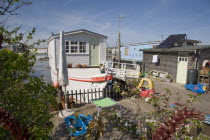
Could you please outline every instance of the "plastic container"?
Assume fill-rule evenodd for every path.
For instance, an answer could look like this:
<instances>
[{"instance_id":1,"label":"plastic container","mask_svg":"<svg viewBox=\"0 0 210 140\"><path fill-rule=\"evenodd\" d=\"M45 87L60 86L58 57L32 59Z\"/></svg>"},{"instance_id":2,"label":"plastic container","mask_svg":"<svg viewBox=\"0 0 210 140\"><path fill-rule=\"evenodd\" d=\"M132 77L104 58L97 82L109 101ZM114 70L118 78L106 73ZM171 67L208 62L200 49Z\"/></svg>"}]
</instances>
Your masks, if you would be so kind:
<instances>
[{"instance_id":1,"label":"plastic container","mask_svg":"<svg viewBox=\"0 0 210 140\"><path fill-rule=\"evenodd\" d=\"M189 69L187 73L187 84L193 83L192 84L196 85L198 81L198 70L194 69Z\"/></svg>"}]
</instances>

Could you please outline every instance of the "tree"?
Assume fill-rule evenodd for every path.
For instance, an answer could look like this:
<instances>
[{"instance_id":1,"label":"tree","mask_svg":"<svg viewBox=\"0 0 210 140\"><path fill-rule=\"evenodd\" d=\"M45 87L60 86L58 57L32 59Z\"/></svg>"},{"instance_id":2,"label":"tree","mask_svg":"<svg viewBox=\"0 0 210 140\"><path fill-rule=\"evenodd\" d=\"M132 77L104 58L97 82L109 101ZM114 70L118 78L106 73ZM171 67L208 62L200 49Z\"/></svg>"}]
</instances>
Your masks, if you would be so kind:
<instances>
[{"instance_id":1,"label":"tree","mask_svg":"<svg viewBox=\"0 0 210 140\"><path fill-rule=\"evenodd\" d=\"M32 43L31 42L35 33L35 27L30 31L24 33L20 33L21 26L11 29L6 24L6 20L0 22L0 44L4 46L12 45L21 46L26 50L25 53L19 54L13 52L9 50L4 49L0 51L0 125L0 139L47 139L49 134L53 128L53 124L50 120L53 115L50 111L51 106L56 106L55 95L56 90L50 85L44 83L42 77L37 77L29 75L34 72L32 68L36 60L34 53L27 50L39 44L45 40L39 40ZM16 10L24 5L30 4L30 2L25 2L21 0L8 0L1 3L3 3L0 7L0 14L4 15L8 13L11 15L16 14L15 10Z\"/></svg>"},{"instance_id":2,"label":"tree","mask_svg":"<svg viewBox=\"0 0 210 140\"><path fill-rule=\"evenodd\" d=\"M23 6L32 4L32 2L21 0L3 0L0 4L0 15L4 15L8 13L8 14L13 15L17 15L16 10L22 7Z\"/></svg>"},{"instance_id":3,"label":"tree","mask_svg":"<svg viewBox=\"0 0 210 140\"><path fill-rule=\"evenodd\" d=\"M50 85L44 83L42 77L37 77L29 75L32 71L32 67L35 60L35 56L30 54L29 55L24 53L22 54L18 54L8 50L2 50L0 53L0 62L1 66L0 77L0 108L9 113L12 117L14 119L19 123L19 125L25 129L28 129L28 132L32 134L32 137L39 138L47 138L49 133L50 133L53 126L50 120L52 118L52 114L50 114L50 106L53 105L55 106L56 103L54 99L55 93L55 89ZM0 121L2 118L0 115ZM4 124L4 122L1 123Z\"/></svg>"}]
</instances>

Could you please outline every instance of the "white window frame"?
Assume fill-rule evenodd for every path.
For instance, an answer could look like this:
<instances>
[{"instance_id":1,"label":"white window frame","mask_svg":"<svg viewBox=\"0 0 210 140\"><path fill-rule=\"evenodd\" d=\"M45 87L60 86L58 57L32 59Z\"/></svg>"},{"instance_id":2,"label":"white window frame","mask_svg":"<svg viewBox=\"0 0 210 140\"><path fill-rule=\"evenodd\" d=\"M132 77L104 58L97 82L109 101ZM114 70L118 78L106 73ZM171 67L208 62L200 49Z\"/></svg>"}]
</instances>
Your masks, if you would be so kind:
<instances>
[{"instance_id":1,"label":"white window frame","mask_svg":"<svg viewBox=\"0 0 210 140\"><path fill-rule=\"evenodd\" d=\"M70 42L69 41L66 41L65 42L66 53L70 53ZM68 46L67 43L67 42L68 42ZM67 49L67 47L68 47L68 48Z\"/></svg>"},{"instance_id":2,"label":"white window frame","mask_svg":"<svg viewBox=\"0 0 210 140\"><path fill-rule=\"evenodd\" d=\"M182 61L188 62L188 53L179 53L178 56L178 60L179 62Z\"/></svg>"},{"instance_id":3,"label":"white window frame","mask_svg":"<svg viewBox=\"0 0 210 140\"><path fill-rule=\"evenodd\" d=\"M68 54L88 54L87 42L81 41L70 41L66 40L65 42L66 52ZM67 46L67 42L69 42L68 44Z\"/></svg>"},{"instance_id":4,"label":"white window frame","mask_svg":"<svg viewBox=\"0 0 210 140\"><path fill-rule=\"evenodd\" d=\"M71 41L70 44L70 53L73 54L78 54L79 51L78 46L79 42L73 41Z\"/></svg>"},{"instance_id":5,"label":"white window frame","mask_svg":"<svg viewBox=\"0 0 210 140\"><path fill-rule=\"evenodd\" d=\"M85 42L79 42L79 53L86 54L87 52L87 43Z\"/></svg>"}]
</instances>

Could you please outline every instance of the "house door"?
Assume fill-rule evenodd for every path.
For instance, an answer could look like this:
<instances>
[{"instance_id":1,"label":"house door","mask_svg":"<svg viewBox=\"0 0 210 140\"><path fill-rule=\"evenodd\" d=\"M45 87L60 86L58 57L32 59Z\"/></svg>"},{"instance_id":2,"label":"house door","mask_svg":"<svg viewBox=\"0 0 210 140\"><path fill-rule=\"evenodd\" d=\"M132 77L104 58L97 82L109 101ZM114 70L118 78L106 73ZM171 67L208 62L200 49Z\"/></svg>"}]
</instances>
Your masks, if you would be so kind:
<instances>
[{"instance_id":1,"label":"house door","mask_svg":"<svg viewBox=\"0 0 210 140\"><path fill-rule=\"evenodd\" d=\"M188 54L186 53L179 53L178 56L177 72L176 82L182 84L186 84L187 76L188 59Z\"/></svg>"},{"instance_id":2,"label":"house door","mask_svg":"<svg viewBox=\"0 0 210 140\"><path fill-rule=\"evenodd\" d=\"M99 66L99 41L97 40L90 40L90 66Z\"/></svg>"}]
</instances>

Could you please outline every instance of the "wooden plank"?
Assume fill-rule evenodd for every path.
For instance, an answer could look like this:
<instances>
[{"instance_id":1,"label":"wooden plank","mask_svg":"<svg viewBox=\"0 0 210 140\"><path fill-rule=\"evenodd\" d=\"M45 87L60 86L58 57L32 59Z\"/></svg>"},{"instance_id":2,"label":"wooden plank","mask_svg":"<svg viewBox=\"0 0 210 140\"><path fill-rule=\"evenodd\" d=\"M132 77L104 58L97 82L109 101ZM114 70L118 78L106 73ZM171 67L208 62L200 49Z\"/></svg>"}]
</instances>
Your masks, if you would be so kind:
<instances>
[{"instance_id":1,"label":"wooden plank","mask_svg":"<svg viewBox=\"0 0 210 140\"><path fill-rule=\"evenodd\" d=\"M105 88L103 88L102 91L103 98L105 98Z\"/></svg>"},{"instance_id":2,"label":"wooden plank","mask_svg":"<svg viewBox=\"0 0 210 140\"><path fill-rule=\"evenodd\" d=\"M112 98L111 95L111 89L112 88L108 87L108 93L110 98Z\"/></svg>"},{"instance_id":3,"label":"wooden plank","mask_svg":"<svg viewBox=\"0 0 210 140\"><path fill-rule=\"evenodd\" d=\"M98 88L99 98L101 98L101 93L100 88Z\"/></svg>"},{"instance_id":4,"label":"wooden plank","mask_svg":"<svg viewBox=\"0 0 210 140\"><path fill-rule=\"evenodd\" d=\"M71 97L74 97L73 94L74 96L74 93L72 89L71 92ZM78 103L77 100L77 94L76 97L76 103Z\"/></svg>"},{"instance_id":5,"label":"wooden plank","mask_svg":"<svg viewBox=\"0 0 210 140\"><path fill-rule=\"evenodd\" d=\"M91 99L93 99L93 90L91 88Z\"/></svg>"},{"instance_id":6,"label":"wooden plank","mask_svg":"<svg viewBox=\"0 0 210 140\"><path fill-rule=\"evenodd\" d=\"M95 99L97 99L97 94L96 87L94 91L95 93Z\"/></svg>"},{"instance_id":7,"label":"wooden plank","mask_svg":"<svg viewBox=\"0 0 210 140\"><path fill-rule=\"evenodd\" d=\"M85 88L83 91L83 102L85 103L86 102L85 97L86 97L85 94Z\"/></svg>"},{"instance_id":8,"label":"wooden plank","mask_svg":"<svg viewBox=\"0 0 210 140\"><path fill-rule=\"evenodd\" d=\"M82 93L80 88L79 92L80 96L80 103L82 103Z\"/></svg>"},{"instance_id":9,"label":"wooden plank","mask_svg":"<svg viewBox=\"0 0 210 140\"><path fill-rule=\"evenodd\" d=\"M89 90L87 90L88 98L88 103L90 99L89 96L90 92L89 94Z\"/></svg>"}]
</instances>

